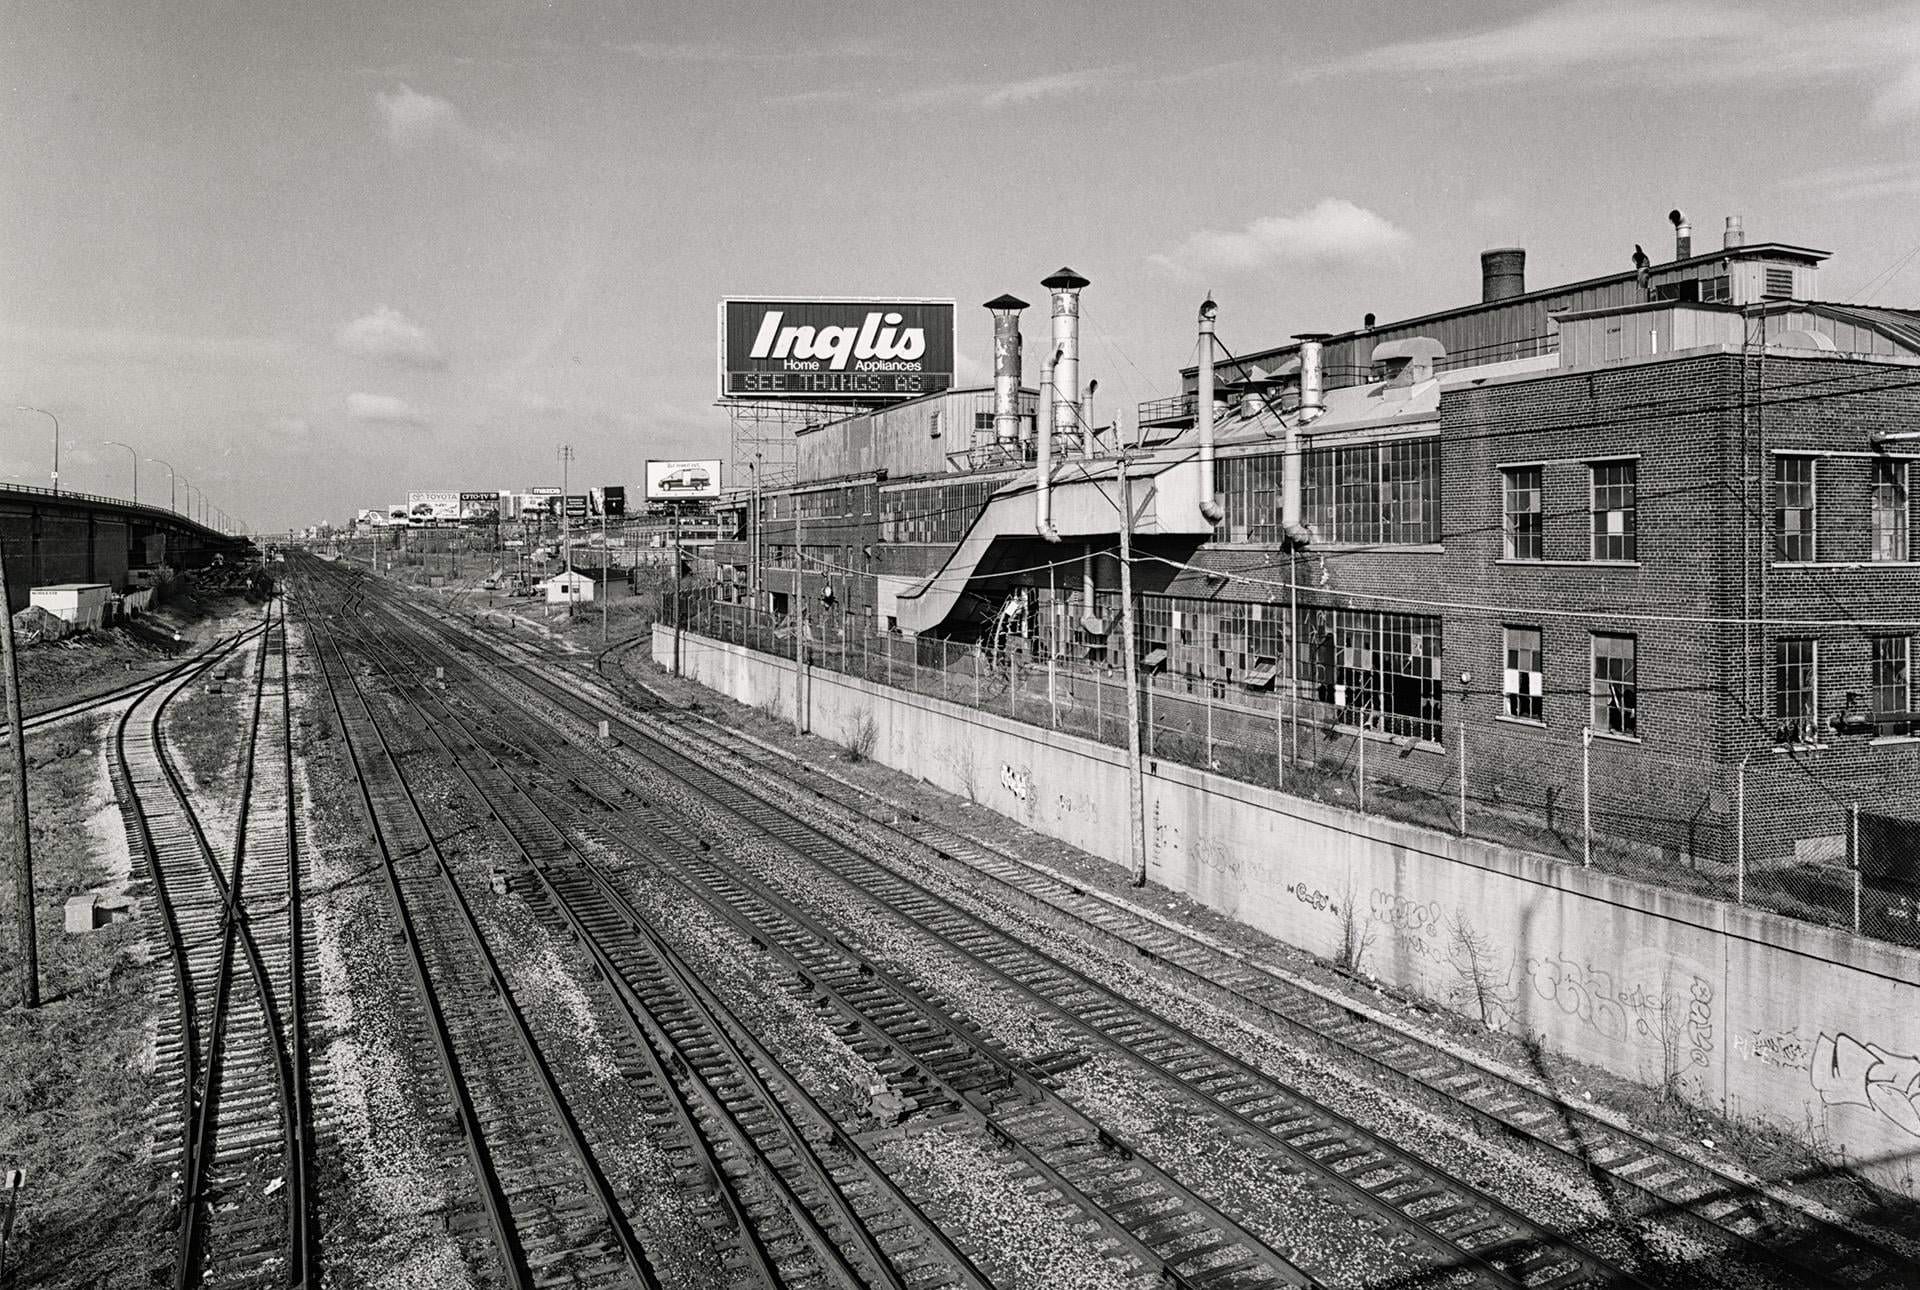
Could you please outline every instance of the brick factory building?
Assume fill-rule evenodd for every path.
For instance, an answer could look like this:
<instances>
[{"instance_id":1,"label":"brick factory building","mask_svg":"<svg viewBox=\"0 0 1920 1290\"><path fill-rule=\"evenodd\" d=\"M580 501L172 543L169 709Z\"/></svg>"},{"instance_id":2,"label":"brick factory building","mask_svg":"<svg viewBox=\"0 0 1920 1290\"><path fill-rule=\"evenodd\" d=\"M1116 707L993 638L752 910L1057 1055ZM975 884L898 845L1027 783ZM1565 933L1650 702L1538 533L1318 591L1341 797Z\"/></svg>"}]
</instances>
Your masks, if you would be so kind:
<instances>
[{"instance_id":1,"label":"brick factory building","mask_svg":"<svg viewBox=\"0 0 1920 1290\"><path fill-rule=\"evenodd\" d=\"M1857 852L1874 883L1896 893L1920 871L1920 729L1911 687L1920 598L1908 480L1920 448L1920 313L1820 302L1817 249L1746 241L1732 219L1723 246L1695 255L1683 227L1673 260L1548 290L1527 291L1520 251L1488 252L1480 301L1438 314L1275 347L1184 373L1182 394L1140 407L1137 430L1096 427L1078 377L1053 368L1077 347L1077 274L1052 277L1054 334L1041 380L1004 410L987 390L954 390L813 427L801 436L799 484L741 503L744 540L719 546L729 598L788 615L800 590L811 634L979 641L982 655L1102 672L1119 619L1116 547L1122 492L1133 497L1137 646L1167 729L1205 708L1205 764L1253 780L1348 764L1364 736L1376 776L1418 797L1565 837L1591 832L1643 871L1768 872L1819 904ZM1297 443L1296 524L1288 523L1286 444ZM1212 352L1210 301L1201 321L1203 352ZM1115 456L1132 447L1124 490Z\"/></svg>"}]
</instances>

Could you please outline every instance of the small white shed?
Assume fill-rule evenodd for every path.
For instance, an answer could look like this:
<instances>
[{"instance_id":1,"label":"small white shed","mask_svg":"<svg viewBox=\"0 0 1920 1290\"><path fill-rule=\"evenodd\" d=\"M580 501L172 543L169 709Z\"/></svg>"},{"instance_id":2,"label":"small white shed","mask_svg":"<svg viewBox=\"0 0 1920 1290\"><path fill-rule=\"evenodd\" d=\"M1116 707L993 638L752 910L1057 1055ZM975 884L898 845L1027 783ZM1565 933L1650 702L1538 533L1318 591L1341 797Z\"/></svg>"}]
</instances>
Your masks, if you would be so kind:
<instances>
[{"instance_id":1,"label":"small white shed","mask_svg":"<svg viewBox=\"0 0 1920 1290\"><path fill-rule=\"evenodd\" d=\"M596 585L592 578L574 571L564 571L540 583L545 593L545 600L548 605L560 605L588 603L594 600Z\"/></svg>"},{"instance_id":2,"label":"small white shed","mask_svg":"<svg viewBox=\"0 0 1920 1290\"><path fill-rule=\"evenodd\" d=\"M31 592L31 604L83 630L96 629L103 625L112 593L111 585L103 583L72 583L34 587Z\"/></svg>"}]
</instances>

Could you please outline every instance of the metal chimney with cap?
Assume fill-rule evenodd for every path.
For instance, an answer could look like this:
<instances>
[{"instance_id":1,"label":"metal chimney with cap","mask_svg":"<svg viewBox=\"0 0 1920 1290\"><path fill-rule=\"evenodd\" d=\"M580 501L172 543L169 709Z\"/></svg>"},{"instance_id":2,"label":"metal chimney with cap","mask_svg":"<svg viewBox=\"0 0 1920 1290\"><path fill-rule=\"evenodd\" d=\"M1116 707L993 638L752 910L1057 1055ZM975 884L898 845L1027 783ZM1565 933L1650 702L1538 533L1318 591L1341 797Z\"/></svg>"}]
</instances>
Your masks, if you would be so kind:
<instances>
[{"instance_id":1,"label":"metal chimney with cap","mask_svg":"<svg viewBox=\"0 0 1920 1290\"><path fill-rule=\"evenodd\" d=\"M1512 298L1525 293L1525 249L1516 247L1488 249L1481 254L1483 289L1483 303Z\"/></svg>"},{"instance_id":2,"label":"metal chimney with cap","mask_svg":"<svg viewBox=\"0 0 1920 1290\"><path fill-rule=\"evenodd\" d=\"M1016 442L1020 436L1018 397L1022 374L1022 340L1019 315L1029 304L1007 293L983 304L992 314L994 322L994 435L996 443L1004 445Z\"/></svg>"},{"instance_id":3,"label":"metal chimney with cap","mask_svg":"<svg viewBox=\"0 0 1920 1290\"><path fill-rule=\"evenodd\" d=\"M1691 228L1690 223L1682 211L1675 209L1669 212L1668 218L1675 228L1675 260L1691 259Z\"/></svg>"},{"instance_id":4,"label":"metal chimney with cap","mask_svg":"<svg viewBox=\"0 0 1920 1290\"><path fill-rule=\"evenodd\" d=\"M1078 364L1080 292L1090 281L1064 266L1041 283L1051 291L1051 330L1053 350L1057 357L1053 367L1053 428L1062 435L1073 435L1080 431L1081 401L1079 368Z\"/></svg>"},{"instance_id":5,"label":"metal chimney with cap","mask_svg":"<svg viewBox=\"0 0 1920 1290\"><path fill-rule=\"evenodd\" d=\"M1723 237L1723 249L1735 249L1745 246L1745 238L1742 217L1735 215L1727 215L1725 222L1725 227Z\"/></svg>"}]
</instances>

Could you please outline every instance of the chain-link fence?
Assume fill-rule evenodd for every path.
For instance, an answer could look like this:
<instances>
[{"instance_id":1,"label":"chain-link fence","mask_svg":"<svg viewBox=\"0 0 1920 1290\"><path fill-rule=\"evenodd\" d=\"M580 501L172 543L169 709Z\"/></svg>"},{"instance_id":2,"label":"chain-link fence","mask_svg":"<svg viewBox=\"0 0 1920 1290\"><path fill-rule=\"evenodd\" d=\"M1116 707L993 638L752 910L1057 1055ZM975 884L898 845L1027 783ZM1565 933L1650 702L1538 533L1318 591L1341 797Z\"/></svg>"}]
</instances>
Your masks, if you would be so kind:
<instances>
[{"instance_id":1,"label":"chain-link fence","mask_svg":"<svg viewBox=\"0 0 1920 1290\"><path fill-rule=\"evenodd\" d=\"M1473 734L1458 723L1409 728L1403 720L1291 690L1284 676L1269 677L1261 687L1140 669L1140 745L1145 758L1207 770L1295 795L1494 843L1905 943L1920 943L1920 891L1908 870L1920 862L1920 827L1834 797L1819 798L1804 767L1787 758L1756 759L1730 773L1724 810L1664 811L1645 786L1597 778L1584 742L1576 771L1559 776L1540 766L1518 776L1475 769ZM1127 696L1120 667L1112 663L1053 655L1028 636L1010 636L997 646L873 631L869 616L832 607L808 611L804 629L807 664L1117 746L1126 744ZM796 648L792 619L710 599L704 594L686 597L681 621L685 630L790 660ZM1804 802L1784 819L1781 803ZM671 603L662 603L661 620L673 621Z\"/></svg>"}]
</instances>

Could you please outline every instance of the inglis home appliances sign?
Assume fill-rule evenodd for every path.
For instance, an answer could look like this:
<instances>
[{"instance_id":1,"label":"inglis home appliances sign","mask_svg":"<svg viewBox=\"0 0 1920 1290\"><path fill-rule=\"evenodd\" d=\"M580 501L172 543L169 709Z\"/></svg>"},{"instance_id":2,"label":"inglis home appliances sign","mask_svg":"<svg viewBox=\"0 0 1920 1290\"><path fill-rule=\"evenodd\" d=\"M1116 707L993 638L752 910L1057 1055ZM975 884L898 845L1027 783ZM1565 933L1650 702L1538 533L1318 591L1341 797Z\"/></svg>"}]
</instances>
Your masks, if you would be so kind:
<instances>
[{"instance_id":1,"label":"inglis home appliances sign","mask_svg":"<svg viewBox=\"0 0 1920 1290\"><path fill-rule=\"evenodd\" d=\"M724 298L719 309L720 397L748 401L789 399L821 402L880 403L915 398L945 390L954 383L954 302L950 300L902 299L888 300L841 299Z\"/></svg>"}]
</instances>

